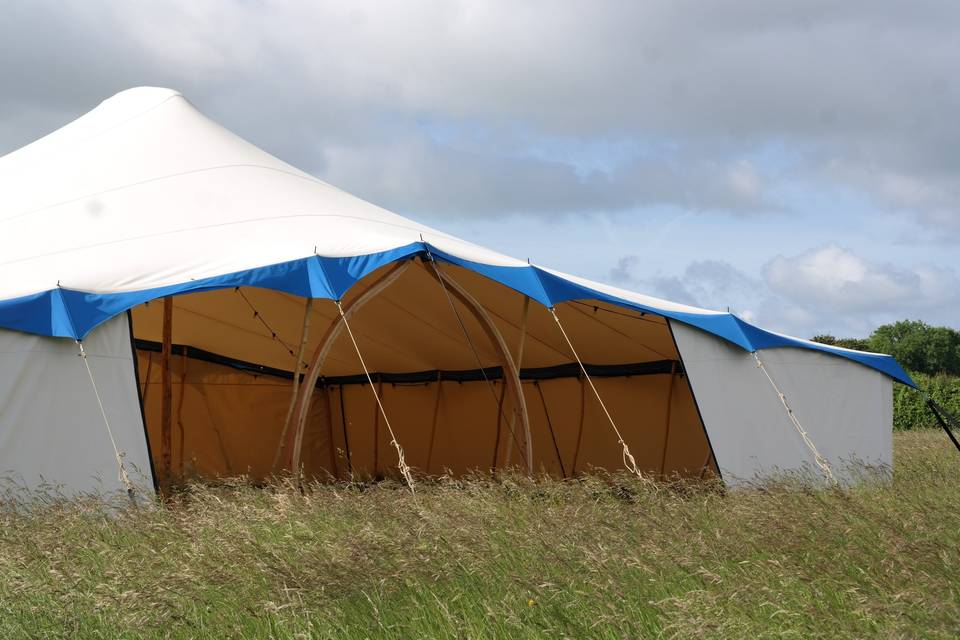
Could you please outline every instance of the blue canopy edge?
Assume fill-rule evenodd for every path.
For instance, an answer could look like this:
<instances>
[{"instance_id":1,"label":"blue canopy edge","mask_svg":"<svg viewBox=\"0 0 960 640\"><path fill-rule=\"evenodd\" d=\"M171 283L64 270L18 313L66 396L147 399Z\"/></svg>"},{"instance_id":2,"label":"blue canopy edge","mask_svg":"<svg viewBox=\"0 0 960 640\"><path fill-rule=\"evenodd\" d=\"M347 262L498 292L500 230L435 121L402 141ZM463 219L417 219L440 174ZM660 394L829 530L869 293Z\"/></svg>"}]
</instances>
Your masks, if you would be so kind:
<instances>
[{"instance_id":1,"label":"blue canopy edge","mask_svg":"<svg viewBox=\"0 0 960 640\"><path fill-rule=\"evenodd\" d=\"M93 293L60 288L16 298L0 301L0 327L45 336L70 338L80 340L101 323L140 304L162 297L242 286L266 288L302 297L339 300L353 285L378 268L397 261L427 254L438 260L467 269L526 295L547 307L571 300L597 300L670 319L698 328L751 352L761 349L791 347L824 352L863 364L911 387L917 386L892 356L847 350L791 338L763 330L729 313L701 314L671 310L637 303L590 288L534 266L499 266L470 261L442 251L424 242L417 242L383 252L340 258L315 256L162 287L119 293Z\"/></svg>"}]
</instances>

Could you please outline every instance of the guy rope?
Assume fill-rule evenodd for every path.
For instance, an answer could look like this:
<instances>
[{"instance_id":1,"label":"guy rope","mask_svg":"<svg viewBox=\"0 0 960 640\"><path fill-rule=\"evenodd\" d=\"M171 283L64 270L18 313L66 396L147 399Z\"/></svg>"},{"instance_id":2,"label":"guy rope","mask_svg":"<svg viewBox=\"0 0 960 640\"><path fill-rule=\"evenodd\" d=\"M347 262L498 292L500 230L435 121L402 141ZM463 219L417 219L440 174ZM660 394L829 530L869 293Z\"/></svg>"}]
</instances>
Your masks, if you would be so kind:
<instances>
[{"instance_id":1,"label":"guy rope","mask_svg":"<svg viewBox=\"0 0 960 640\"><path fill-rule=\"evenodd\" d=\"M79 348L79 355L83 362L93 389L110 441L114 451L115 457L118 467L118 478L124 485L131 502L135 502L134 496L135 492L135 488L125 468L123 459L125 455L118 448L115 438L100 395L82 342L76 341Z\"/></svg>"},{"instance_id":2,"label":"guy rope","mask_svg":"<svg viewBox=\"0 0 960 640\"><path fill-rule=\"evenodd\" d=\"M628 471L641 479L645 479L638 467L636 461L616 424L607 408L568 336L554 308L550 307L550 311L560 330L570 350L577 362L583 374L606 416L622 448L622 458L624 466Z\"/></svg>"},{"instance_id":3,"label":"guy rope","mask_svg":"<svg viewBox=\"0 0 960 640\"><path fill-rule=\"evenodd\" d=\"M396 449L398 457L398 467L406 482L408 487L412 494L415 494L414 483L410 467L406 462L403 450L397 440L380 398L368 369L364 361L361 353L340 301L336 299L335 303L337 307L344 325L352 342L361 365L363 369L387 429L391 438L391 444Z\"/></svg>"},{"instance_id":4,"label":"guy rope","mask_svg":"<svg viewBox=\"0 0 960 640\"><path fill-rule=\"evenodd\" d=\"M814 461L828 480L830 484L834 485L838 484L827 461L820 453L788 403L785 395L772 378L756 351L751 355L753 355L756 361L756 365L764 374L777 394L786 412L789 419L814 457Z\"/></svg>"}]
</instances>

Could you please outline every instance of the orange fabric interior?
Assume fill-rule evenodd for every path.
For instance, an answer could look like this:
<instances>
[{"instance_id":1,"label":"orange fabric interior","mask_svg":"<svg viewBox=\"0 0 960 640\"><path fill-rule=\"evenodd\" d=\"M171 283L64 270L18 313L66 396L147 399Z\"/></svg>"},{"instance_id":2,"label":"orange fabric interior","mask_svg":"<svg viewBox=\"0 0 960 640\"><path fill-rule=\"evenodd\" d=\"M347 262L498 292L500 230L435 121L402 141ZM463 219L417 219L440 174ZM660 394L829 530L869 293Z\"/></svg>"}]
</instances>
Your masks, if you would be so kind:
<instances>
[{"instance_id":1,"label":"orange fabric interior","mask_svg":"<svg viewBox=\"0 0 960 640\"><path fill-rule=\"evenodd\" d=\"M305 299L270 290L247 287L175 296L172 327L173 343L188 346L187 355L172 355L172 475L208 477L247 474L256 479L269 476L292 395L292 380L189 356L189 348L289 372L295 368L304 319ZM499 380L374 383L409 465L426 474L461 473L524 464L525 439L516 416L520 408ZM432 370L472 370L499 365L503 363L476 316L454 299L459 320L430 266L415 261L399 278L364 304L349 321L370 372L403 373ZM642 470L652 473L698 476L715 468L686 377L681 372L592 378ZM590 387L578 376L521 382L529 419L534 469L558 476L586 472L593 468L622 469L621 447ZM396 455L368 384L320 384L313 394L304 435L302 467L307 475L319 478L376 477L396 474ZM665 319L593 301L561 303L556 310L583 362L597 366L680 360ZM575 362L549 311L531 300L524 322L524 296L484 277L454 266L444 264L440 269L483 305L516 360L522 333L526 333L520 368L550 367ZM157 471L161 473L161 354L138 348L138 365L149 437ZM363 374L353 345L343 333L333 343L321 372L324 377ZM332 300L314 301L303 359L307 363L339 313ZM134 335L139 340L161 342L163 302L158 300L133 309ZM372 286L390 266L366 277L345 296L344 307ZM290 467L287 454L280 470Z\"/></svg>"}]
</instances>

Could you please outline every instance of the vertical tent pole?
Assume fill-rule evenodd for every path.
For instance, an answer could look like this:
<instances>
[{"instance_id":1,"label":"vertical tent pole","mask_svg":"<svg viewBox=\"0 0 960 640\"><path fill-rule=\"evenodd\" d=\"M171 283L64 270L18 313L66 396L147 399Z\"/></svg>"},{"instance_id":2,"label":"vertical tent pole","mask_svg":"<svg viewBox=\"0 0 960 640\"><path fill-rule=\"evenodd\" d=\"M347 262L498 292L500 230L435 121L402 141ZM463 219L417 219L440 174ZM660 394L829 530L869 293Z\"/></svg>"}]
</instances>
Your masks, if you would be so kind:
<instances>
[{"instance_id":1,"label":"vertical tent pole","mask_svg":"<svg viewBox=\"0 0 960 640\"><path fill-rule=\"evenodd\" d=\"M170 363L172 348L172 331L173 301L172 297L168 296L163 299L162 345L161 362L161 381L162 385L161 408L161 486L168 487L172 479L172 385Z\"/></svg>"},{"instance_id":2,"label":"vertical tent pole","mask_svg":"<svg viewBox=\"0 0 960 640\"><path fill-rule=\"evenodd\" d=\"M517 351L516 364L518 371L521 370L527 331L527 324L530 300L529 296L524 296L524 301L522 311L522 317L520 331L520 337ZM512 457L513 439L509 439L506 446L505 464L509 466ZM510 424L509 427L512 433L516 425L516 412L511 412ZM525 437L529 437L528 433Z\"/></svg>"},{"instance_id":3,"label":"vertical tent pole","mask_svg":"<svg viewBox=\"0 0 960 640\"><path fill-rule=\"evenodd\" d=\"M562 458L557 438L553 427L544 393L540 382L537 380L534 385L538 392L542 403L548 428L556 454L562 477L565 478L567 477Z\"/></svg>"},{"instance_id":4,"label":"vertical tent pole","mask_svg":"<svg viewBox=\"0 0 960 640\"><path fill-rule=\"evenodd\" d=\"M336 456L336 450L334 438L334 432L331 401L330 396L331 390L324 384L321 390L323 394L323 398L325 407L325 413L328 425L328 432L330 467L331 473L335 479L339 479L339 471Z\"/></svg>"},{"instance_id":5,"label":"vertical tent pole","mask_svg":"<svg viewBox=\"0 0 960 640\"><path fill-rule=\"evenodd\" d=\"M300 391L301 372L304 353L308 339L313 303L313 298L307 298L306 302L300 342L293 371L292 393L290 402L282 428L279 441L270 471L275 472L286 448L288 431L293 417Z\"/></svg>"},{"instance_id":6,"label":"vertical tent pole","mask_svg":"<svg viewBox=\"0 0 960 640\"><path fill-rule=\"evenodd\" d=\"M152 351L147 353L148 357L148 361L145 375L142 380L142 386L141 396L144 407L147 405L147 393L149 389L149 384L150 376L152 369L153 361L152 357L153 353Z\"/></svg>"},{"instance_id":7,"label":"vertical tent pole","mask_svg":"<svg viewBox=\"0 0 960 640\"><path fill-rule=\"evenodd\" d=\"M435 396L429 444L425 470L428 475L430 473L439 413L442 396L442 373L438 370L436 383L437 387Z\"/></svg>"},{"instance_id":8,"label":"vertical tent pole","mask_svg":"<svg viewBox=\"0 0 960 640\"><path fill-rule=\"evenodd\" d=\"M671 365L670 379L667 399L664 442L661 456L660 471L661 477L664 473L669 441L671 426L672 400L676 375L676 360Z\"/></svg>"},{"instance_id":9,"label":"vertical tent pole","mask_svg":"<svg viewBox=\"0 0 960 640\"><path fill-rule=\"evenodd\" d=\"M348 479L352 481L353 477L352 456L349 441L347 422L345 411L345 403L342 383L338 388L339 392L340 412L341 424L344 441L344 446L347 463Z\"/></svg>"},{"instance_id":10,"label":"vertical tent pole","mask_svg":"<svg viewBox=\"0 0 960 640\"><path fill-rule=\"evenodd\" d=\"M374 405L373 428L373 478L376 479L379 474L379 447L380 417L379 402ZM377 398L382 400L382 379L378 380L375 392Z\"/></svg>"},{"instance_id":11,"label":"vertical tent pole","mask_svg":"<svg viewBox=\"0 0 960 640\"><path fill-rule=\"evenodd\" d=\"M585 416L586 394L586 386L581 376L577 376L580 388L580 406L579 423L577 441L570 472L571 477L575 476L577 464L581 447L584 428Z\"/></svg>"},{"instance_id":12,"label":"vertical tent pole","mask_svg":"<svg viewBox=\"0 0 960 640\"><path fill-rule=\"evenodd\" d=\"M497 419L494 447L493 448L493 456L491 468L492 470L496 470L501 438L503 413L503 406L505 399L507 386L504 382L501 392L498 404ZM512 411L510 415L515 415Z\"/></svg>"},{"instance_id":13,"label":"vertical tent pole","mask_svg":"<svg viewBox=\"0 0 960 640\"><path fill-rule=\"evenodd\" d=\"M184 450L185 444L185 430L182 418L182 413L186 384L188 357L188 347L184 344L181 359L181 365L180 390L177 409L177 421L179 437L179 448L178 477L183 478L184 472L184 464L185 454Z\"/></svg>"}]
</instances>

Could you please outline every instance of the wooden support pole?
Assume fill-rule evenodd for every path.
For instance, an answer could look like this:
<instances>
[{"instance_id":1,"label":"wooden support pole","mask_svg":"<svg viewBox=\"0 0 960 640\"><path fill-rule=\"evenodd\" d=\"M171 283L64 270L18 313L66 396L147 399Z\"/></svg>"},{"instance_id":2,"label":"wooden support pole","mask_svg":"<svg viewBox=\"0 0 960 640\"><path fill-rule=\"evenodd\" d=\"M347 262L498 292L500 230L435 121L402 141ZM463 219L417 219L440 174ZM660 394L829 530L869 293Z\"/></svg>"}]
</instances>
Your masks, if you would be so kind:
<instances>
[{"instance_id":1,"label":"wooden support pole","mask_svg":"<svg viewBox=\"0 0 960 640\"><path fill-rule=\"evenodd\" d=\"M437 387L435 396L428 452L426 463L425 472L429 475L431 468L436 433L442 396L442 374L438 371L437 379L436 383Z\"/></svg>"},{"instance_id":2,"label":"wooden support pole","mask_svg":"<svg viewBox=\"0 0 960 640\"><path fill-rule=\"evenodd\" d=\"M340 476L337 461L336 450L334 438L334 432L332 410L330 395L331 391L325 384L320 391L323 395L325 413L328 426L329 455L330 461L330 471L333 477L339 480Z\"/></svg>"},{"instance_id":3,"label":"wooden support pole","mask_svg":"<svg viewBox=\"0 0 960 640\"><path fill-rule=\"evenodd\" d=\"M501 435L503 424L503 408L506 394L507 386L505 383L501 389L498 405L495 439L493 450L493 456L491 468L492 470L496 470L501 439ZM510 415L514 415L512 411Z\"/></svg>"},{"instance_id":4,"label":"wooden support pole","mask_svg":"<svg viewBox=\"0 0 960 640\"><path fill-rule=\"evenodd\" d=\"M164 298L163 306L161 369L161 382L162 386L161 409L161 486L168 487L172 478L172 384L170 366L170 362L172 350L172 333L173 299L169 296Z\"/></svg>"},{"instance_id":5,"label":"wooden support pole","mask_svg":"<svg viewBox=\"0 0 960 640\"><path fill-rule=\"evenodd\" d=\"M676 360L671 364L671 371L667 399L665 432L664 441L660 464L659 475L663 476L665 469L665 465L668 449L671 426L672 399L676 376Z\"/></svg>"},{"instance_id":6,"label":"wooden support pole","mask_svg":"<svg viewBox=\"0 0 960 640\"><path fill-rule=\"evenodd\" d=\"M147 352L148 360L146 372L142 379L142 386L141 397L144 408L147 406L147 397L150 386L150 376L152 371L153 359L153 351Z\"/></svg>"},{"instance_id":7,"label":"wooden support pole","mask_svg":"<svg viewBox=\"0 0 960 640\"><path fill-rule=\"evenodd\" d=\"M347 461L348 479L352 481L353 477L352 456L349 441L344 395L342 383L339 387L339 396L341 423L344 442L345 455Z\"/></svg>"},{"instance_id":8,"label":"wooden support pole","mask_svg":"<svg viewBox=\"0 0 960 640\"><path fill-rule=\"evenodd\" d=\"M300 390L302 362L308 338L314 300L310 298L306 298L304 317L298 351L293 370L292 394L281 432L276 452L272 464L271 471L275 473L282 457L287 444L287 434L296 408ZM302 444L302 437L293 444L295 448ZM303 436L299 431L297 436Z\"/></svg>"},{"instance_id":9,"label":"wooden support pole","mask_svg":"<svg viewBox=\"0 0 960 640\"><path fill-rule=\"evenodd\" d=\"M516 366L518 370L522 367L522 363L527 332L527 325L530 302L529 296L524 296L522 311L520 330L520 337L517 351L516 362ZM508 467L511 462L513 451L513 437L507 441L505 459L505 463ZM516 422L516 413L512 413L510 420L509 427L511 434L515 432ZM530 444L526 444L528 449Z\"/></svg>"},{"instance_id":10,"label":"wooden support pole","mask_svg":"<svg viewBox=\"0 0 960 640\"><path fill-rule=\"evenodd\" d=\"M579 423L577 440L570 473L571 477L575 476L576 472L577 464L581 447L585 420L586 392L586 386L582 377L578 376L578 380L580 387L580 406Z\"/></svg>"},{"instance_id":11,"label":"wooden support pole","mask_svg":"<svg viewBox=\"0 0 960 640\"><path fill-rule=\"evenodd\" d=\"M553 427L544 393L541 385L539 381L535 381L534 385L539 394L544 411L546 421L561 472L563 478L567 477L555 431Z\"/></svg>"},{"instance_id":12,"label":"wooden support pole","mask_svg":"<svg viewBox=\"0 0 960 640\"><path fill-rule=\"evenodd\" d=\"M178 470L177 475L180 480L184 477L185 442L185 429L183 423L183 407L186 383L188 359L188 347L184 344L182 353L181 366L180 390L177 408L177 422L179 438L179 447Z\"/></svg>"},{"instance_id":13,"label":"wooden support pole","mask_svg":"<svg viewBox=\"0 0 960 640\"><path fill-rule=\"evenodd\" d=\"M375 402L374 407L373 432L373 479L378 479L379 475L379 457L380 413L380 406ZM377 381L376 397L382 399L382 380Z\"/></svg>"}]
</instances>

